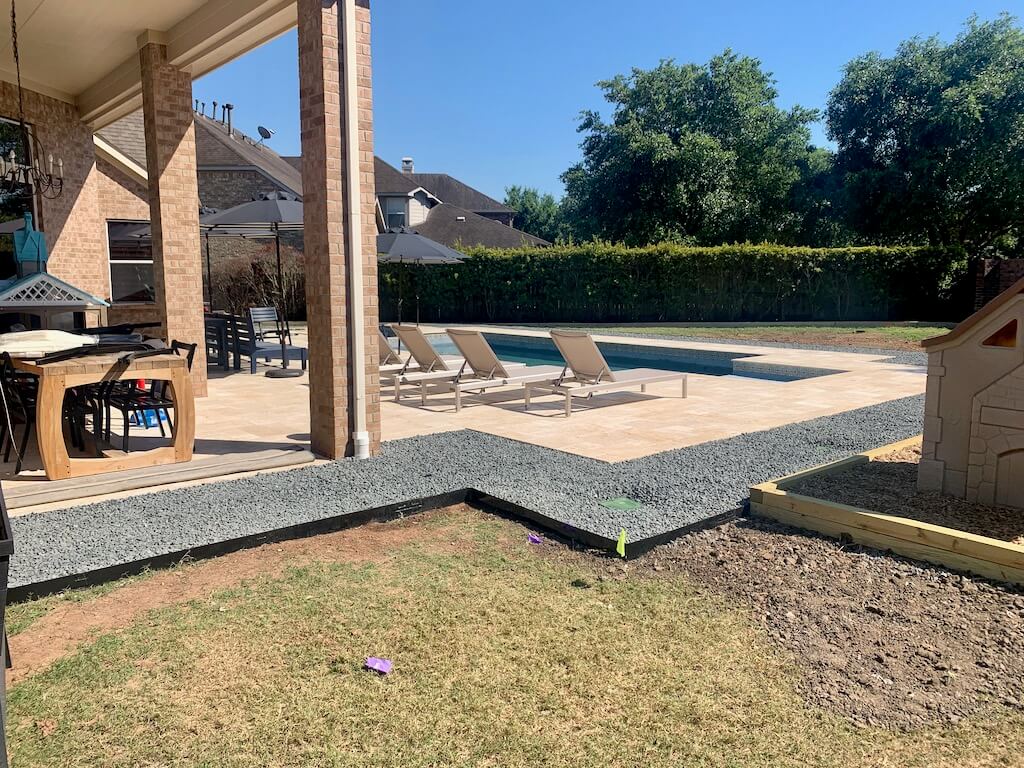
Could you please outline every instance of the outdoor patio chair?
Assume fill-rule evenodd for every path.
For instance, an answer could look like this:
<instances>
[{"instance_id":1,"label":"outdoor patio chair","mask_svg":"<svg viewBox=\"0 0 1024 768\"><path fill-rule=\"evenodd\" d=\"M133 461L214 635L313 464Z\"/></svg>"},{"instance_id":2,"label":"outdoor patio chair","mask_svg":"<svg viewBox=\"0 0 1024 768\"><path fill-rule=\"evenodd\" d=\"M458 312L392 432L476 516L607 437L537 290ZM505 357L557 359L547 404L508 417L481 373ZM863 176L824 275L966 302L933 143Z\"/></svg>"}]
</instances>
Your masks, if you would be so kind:
<instances>
[{"instance_id":1,"label":"outdoor patio chair","mask_svg":"<svg viewBox=\"0 0 1024 768\"><path fill-rule=\"evenodd\" d=\"M162 437L167 435L164 425L165 420L173 435L173 420L171 414L174 407L174 400L167 395L168 381L154 380L148 391L136 389L124 390L113 387L119 382L110 382L108 391L102 396L105 409L105 430L107 442L111 439L111 411L116 410L121 413L123 426L122 449L125 453L129 452L129 437L132 415L138 424L145 424L146 413L153 412ZM191 371L195 355L198 345L173 340L169 348L176 355L186 357L187 370Z\"/></svg>"},{"instance_id":2,"label":"outdoor patio chair","mask_svg":"<svg viewBox=\"0 0 1024 768\"><path fill-rule=\"evenodd\" d=\"M302 370L306 370L308 361L308 350L304 347L296 346L290 343L290 332L279 322L276 309L272 307L256 307L249 309L244 323L237 323L235 330L237 349L236 361L242 355L249 357L251 373L255 375L258 361L262 360L269 363L271 360L296 361L300 362Z\"/></svg>"},{"instance_id":3,"label":"outdoor patio chair","mask_svg":"<svg viewBox=\"0 0 1024 768\"><path fill-rule=\"evenodd\" d=\"M385 374L398 372L404 370L408 364L403 362L398 352L392 348L388 339L380 328L378 328L379 364L380 374Z\"/></svg>"},{"instance_id":4,"label":"outdoor patio chair","mask_svg":"<svg viewBox=\"0 0 1024 768\"><path fill-rule=\"evenodd\" d=\"M0 386L3 390L0 405L3 411L0 415L0 450L4 450L4 462L9 461L12 447L15 451L17 457L15 474L20 473L31 433L35 425L38 388L36 378L25 376L15 368L11 357L6 351L0 357ZM14 431L17 424L24 424L24 431L19 445Z\"/></svg>"},{"instance_id":5,"label":"outdoor patio chair","mask_svg":"<svg viewBox=\"0 0 1024 768\"><path fill-rule=\"evenodd\" d=\"M563 395L565 399L565 416L571 415L573 397L591 398L596 394L639 386L644 393L648 384L669 381L680 381L682 398L687 398L687 374L680 372L642 368L613 371L589 333L581 331L553 330L549 333L566 362L571 375L556 381L524 384L525 409L529 409L532 390L538 390Z\"/></svg>"},{"instance_id":6,"label":"outdoor patio chair","mask_svg":"<svg viewBox=\"0 0 1024 768\"><path fill-rule=\"evenodd\" d=\"M429 373L444 371L457 371L464 362L462 358L455 356L443 356L438 353L429 340L418 326L395 324L391 326L410 355L410 360L415 362L420 372Z\"/></svg>"},{"instance_id":7,"label":"outdoor patio chair","mask_svg":"<svg viewBox=\"0 0 1024 768\"><path fill-rule=\"evenodd\" d=\"M566 367L549 365L529 366L504 362L499 359L486 339L479 331L463 329L447 329L448 334L464 357L465 365L459 376L445 385L455 394L456 413L462 410L461 396L463 392L482 392L495 387L523 385L534 382L550 382L561 379L566 373ZM466 375L465 368L469 368L470 374Z\"/></svg>"}]
</instances>

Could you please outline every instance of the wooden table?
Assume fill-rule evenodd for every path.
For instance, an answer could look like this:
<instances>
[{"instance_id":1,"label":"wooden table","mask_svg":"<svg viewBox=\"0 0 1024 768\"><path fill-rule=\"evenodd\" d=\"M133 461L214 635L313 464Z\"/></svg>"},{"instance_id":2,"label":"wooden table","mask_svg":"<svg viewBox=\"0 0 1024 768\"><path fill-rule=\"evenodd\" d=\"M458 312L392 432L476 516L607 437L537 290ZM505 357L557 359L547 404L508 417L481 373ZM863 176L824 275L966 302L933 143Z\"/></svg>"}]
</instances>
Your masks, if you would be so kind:
<instances>
[{"instance_id":1,"label":"wooden table","mask_svg":"<svg viewBox=\"0 0 1024 768\"><path fill-rule=\"evenodd\" d=\"M170 354L140 358L127 363L118 360L124 352L82 357L43 365L30 360L14 359L14 365L18 370L38 376L39 382L36 422L39 451L47 478L56 480L134 468L189 461L192 457L195 429L195 405L191 381L185 358ZM116 380L137 380L167 380L174 405L174 415L171 445L148 450L98 458L71 458L68 453L63 427L63 404L66 390L80 385Z\"/></svg>"}]
</instances>

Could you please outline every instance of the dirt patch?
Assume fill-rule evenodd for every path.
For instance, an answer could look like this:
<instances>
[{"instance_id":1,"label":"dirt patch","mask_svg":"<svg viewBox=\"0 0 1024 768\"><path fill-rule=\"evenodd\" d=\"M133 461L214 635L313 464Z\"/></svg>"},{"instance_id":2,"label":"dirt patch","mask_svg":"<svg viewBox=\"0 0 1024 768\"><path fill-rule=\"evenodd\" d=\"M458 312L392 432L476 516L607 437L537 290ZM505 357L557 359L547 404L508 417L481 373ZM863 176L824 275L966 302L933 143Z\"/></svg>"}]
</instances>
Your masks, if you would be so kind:
<instances>
[{"instance_id":1,"label":"dirt patch","mask_svg":"<svg viewBox=\"0 0 1024 768\"><path fill-rule=\"evenodd\" d=\"M429 550L450 553L468 545L458 526L480 514L465 505L456 506L390 523L375 523L335 533L266 545L160 572L94 599L62 604L10 639L11 657L15 665L7 674L8 686L44 669L96 635L127 627L144 612L160 607L206 598L214 593L259 576L280 574L285 568L300 566L314 561L356 563L388 561L402 546L421 541ZM427 535L424 529L436 524L442 515L445 521Z\"/></svg>"},{"instance_id":2,"label":"dirt patch","mask_svg":"<svg viewBox=\"0 0 1024 768\"><path fill-rule=\"evenodd\" d=\"M767 521L743 520L683 538L625 566L625 574L638 571L663 576L682 573L748 606L773 640L788 651L803 672L801 687L807 701L847 716L859 724L908 729L934 721L956 722L992 701L1019 708L1024 707L1024 592L973 579L790 529ZM606 567L620 578L625 577L622 564Z\"/></svg>"},{"instance_id":3,"label":"dirt patch","mask_svg":"<svg viewBox=\"0 0 1024 768\"><path fill-rule=\"evenodd\" d=\"M921 455L920 446L915 446L887 454L869 463L853 467L831 475L809 477L789 487L793 492L825 500L859 507L878 512L948 527L1019 544L1024 544L1024 510L1007 507L980 505L938 493L918 491L916 486L918 465Z\"/></svg>"}]
</instances>

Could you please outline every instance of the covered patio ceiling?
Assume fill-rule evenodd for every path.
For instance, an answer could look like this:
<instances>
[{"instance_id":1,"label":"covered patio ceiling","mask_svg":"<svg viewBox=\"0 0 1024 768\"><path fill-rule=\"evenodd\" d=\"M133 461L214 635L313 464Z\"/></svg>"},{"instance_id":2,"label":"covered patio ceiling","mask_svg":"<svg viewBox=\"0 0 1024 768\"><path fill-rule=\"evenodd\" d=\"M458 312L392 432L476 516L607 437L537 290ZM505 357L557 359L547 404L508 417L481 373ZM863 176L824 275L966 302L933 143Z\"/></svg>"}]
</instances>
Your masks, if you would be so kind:
<instances>
[{"instance_id":1,"label":"covered patio ceiling","mask_svg":"<svg viewBox=\"0 0 1024 768\"><path fill-rule=\"evenodd\" d=\"M141 106L140 41L166 43L170 63L199 77L292 28L296 23L296 0L16 0L23 85L32 90L76 105L83 120L96 130ZM0 32L0 79L15 83L10 34Z\"/></svg>"}]
</instances>

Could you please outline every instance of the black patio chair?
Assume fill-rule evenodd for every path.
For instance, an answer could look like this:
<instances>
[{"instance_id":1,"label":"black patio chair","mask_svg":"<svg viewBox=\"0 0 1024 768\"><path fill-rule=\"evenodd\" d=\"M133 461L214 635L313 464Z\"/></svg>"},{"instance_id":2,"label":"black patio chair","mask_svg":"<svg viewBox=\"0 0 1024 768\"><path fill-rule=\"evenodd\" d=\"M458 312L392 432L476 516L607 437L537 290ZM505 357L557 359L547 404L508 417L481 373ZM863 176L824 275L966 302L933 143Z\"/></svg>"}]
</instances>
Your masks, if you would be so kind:
<instances>
[{"instance_id":1,"label":"black patio chair","mask_svg":"<svg viewBox=\"0 0 1024 768\"><path fill-rule=\"evenodd\" d=\"M0 450L4 450L4 462L9 461L12 448L16 451L17 458L15 475L21 472L28 443L36 418L36 406L38 398L38 383L36 379L21 373L14 367L12 358L6 351L0 356L0 403L4 412L0 417ZM19 445L15 432L15 424L24 424L24 431Z\"/></svg>"},{"instance_id":2,"label":"black patio chair","mask_svg":"<svg viewBox=\"0 0 1024 768\"><path fill-rule=\"evenodd\" d=\"M133 415L139 424L144 424L147 412L155 413L161 436L167 436L163 422L165 416L169 428L173 431L173 423L171 412L174 407L174 401L167 396L168 381L154 380L148 390L120 388L117 381L104 383L105 390L101 395L105 410L105 419L104 426L106 439L109 443L112 437L111 420L112 411L117 410L122 416L123 431L122 438L122 449L125 453L129 452L129 440L131 419ZM177 355L186 357L187 368L190 372L198 345L173 340L168 350Z\"/></svg>"}]
</instances>

